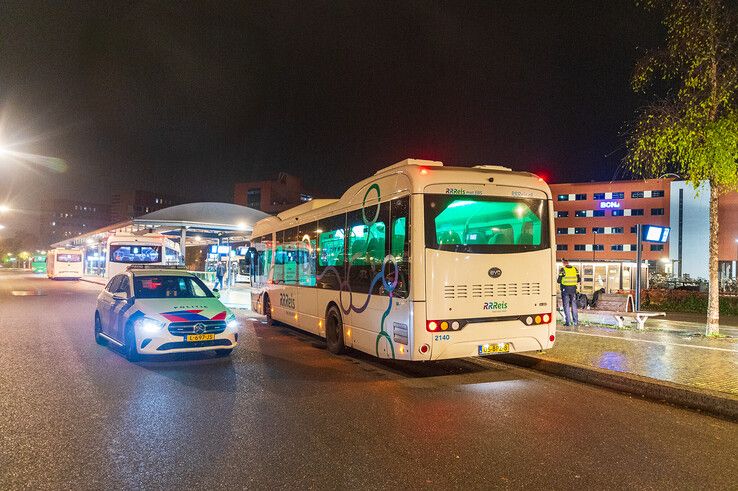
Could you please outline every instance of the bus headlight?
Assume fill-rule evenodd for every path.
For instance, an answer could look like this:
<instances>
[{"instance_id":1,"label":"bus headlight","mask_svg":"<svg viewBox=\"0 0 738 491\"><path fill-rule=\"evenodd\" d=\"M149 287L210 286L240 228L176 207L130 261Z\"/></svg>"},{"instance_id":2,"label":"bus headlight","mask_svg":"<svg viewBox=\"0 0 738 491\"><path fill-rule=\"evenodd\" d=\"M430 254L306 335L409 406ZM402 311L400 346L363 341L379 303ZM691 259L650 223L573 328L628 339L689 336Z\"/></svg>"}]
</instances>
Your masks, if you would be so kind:
<instances>
[{"instance_id":1,"label":"bus headlight","mask_svg":"<svg viewBox=\"0 0 738 491\"><path fill-rule=\"evenodd\" d=\"M164 326L164 323L150 318L145 317L140 319L136 320L136 326L142 333L149 334L155 334L161 331Z\"/></svg>"}]
</instances>

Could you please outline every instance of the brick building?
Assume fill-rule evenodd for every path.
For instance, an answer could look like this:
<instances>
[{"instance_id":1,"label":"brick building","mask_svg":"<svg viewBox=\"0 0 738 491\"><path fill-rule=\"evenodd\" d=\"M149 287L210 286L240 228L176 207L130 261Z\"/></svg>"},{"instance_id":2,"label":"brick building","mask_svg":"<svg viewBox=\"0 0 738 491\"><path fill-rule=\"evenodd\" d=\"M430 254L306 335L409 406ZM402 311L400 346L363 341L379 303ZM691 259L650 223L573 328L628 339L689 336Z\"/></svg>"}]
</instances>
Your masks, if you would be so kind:
<instances>
[{"instance_id":1,"label":"brick building","mask_svg":"<svg viewBox=\"0 0 738 491\"><path fill-rule=\"evenodd\" d=\"M234 184L234 203L269 213L275 214L311 200L313 196L305 190L300 178L282 172L274 179L238 183Z\"/></svg>"}]
</instances>

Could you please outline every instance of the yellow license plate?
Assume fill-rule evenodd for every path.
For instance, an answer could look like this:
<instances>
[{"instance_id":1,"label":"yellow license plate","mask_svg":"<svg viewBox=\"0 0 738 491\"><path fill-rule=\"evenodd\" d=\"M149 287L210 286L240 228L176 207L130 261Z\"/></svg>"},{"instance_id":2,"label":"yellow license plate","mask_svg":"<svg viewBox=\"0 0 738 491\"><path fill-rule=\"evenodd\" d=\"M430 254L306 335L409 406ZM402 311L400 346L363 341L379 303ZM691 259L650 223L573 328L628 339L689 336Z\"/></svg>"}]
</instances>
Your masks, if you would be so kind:
<instances>
[{"instance_id":1,"label":"yellow license plate","mask_svg":"<svg viewBox=\"0 0 738 491\"><path fill-rule=\"evenodd\" d=\"M491 344L479 345L478 350L478 355L484 355L498 353L505 353L510 351L510 343L495 343Z\"/></svg>"},{"instance_id":2,"label":"yellow license plate","mask_svg":"<svg viewBox=\"0 0 738 491\"><path fill-rule=\"evenodd\" d=\"M191 334L186 336L186 341L189 342L207 341L216 339L215 338L215 334Z\"/></svg>"}]
</instances>

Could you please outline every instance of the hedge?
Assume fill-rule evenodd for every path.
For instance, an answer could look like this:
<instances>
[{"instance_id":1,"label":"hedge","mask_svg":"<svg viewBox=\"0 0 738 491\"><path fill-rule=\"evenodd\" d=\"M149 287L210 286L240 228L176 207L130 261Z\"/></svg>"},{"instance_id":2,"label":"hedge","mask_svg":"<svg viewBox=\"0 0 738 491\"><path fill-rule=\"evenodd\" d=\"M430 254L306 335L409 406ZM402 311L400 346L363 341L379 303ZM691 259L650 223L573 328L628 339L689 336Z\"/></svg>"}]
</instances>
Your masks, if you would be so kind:
<instances>
[{"instance_id":1,"label":"hedge","mask_svg":"<svg viewBox=\"0 0 738 491\"><path fill-rule=\"evenodd\" d=\"M645 308L676 312L686 312L706 314L708 301L707 293L683 290L663 289L651 289L642 291L642 307ZM724 296L720 298L720 314L727 315L738 315L738 297L730 297Z\"/></svg>"}]
</instances>

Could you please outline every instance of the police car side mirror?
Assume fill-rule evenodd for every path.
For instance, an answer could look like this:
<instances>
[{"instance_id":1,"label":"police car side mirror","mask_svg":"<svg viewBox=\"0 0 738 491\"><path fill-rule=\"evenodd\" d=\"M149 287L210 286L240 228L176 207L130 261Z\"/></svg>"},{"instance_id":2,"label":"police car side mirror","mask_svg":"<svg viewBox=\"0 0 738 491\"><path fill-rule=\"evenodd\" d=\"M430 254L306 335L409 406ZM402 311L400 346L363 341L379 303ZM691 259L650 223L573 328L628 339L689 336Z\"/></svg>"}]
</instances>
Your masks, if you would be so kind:
<instances>
[{"instance_id":1,"label":"police car side mirror","mask_svg":"<svg viewBox=\"0 0 738 491\"><path fill-rule=\"evenodd\" d=\"M219 290L218 289L214 289L213 292L215 298L220 298L221 295Z\"/></svg>"}]
</instances>

